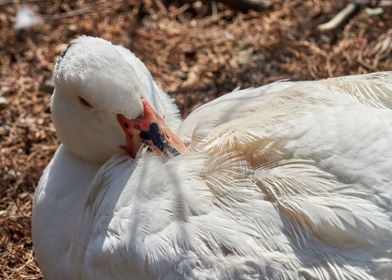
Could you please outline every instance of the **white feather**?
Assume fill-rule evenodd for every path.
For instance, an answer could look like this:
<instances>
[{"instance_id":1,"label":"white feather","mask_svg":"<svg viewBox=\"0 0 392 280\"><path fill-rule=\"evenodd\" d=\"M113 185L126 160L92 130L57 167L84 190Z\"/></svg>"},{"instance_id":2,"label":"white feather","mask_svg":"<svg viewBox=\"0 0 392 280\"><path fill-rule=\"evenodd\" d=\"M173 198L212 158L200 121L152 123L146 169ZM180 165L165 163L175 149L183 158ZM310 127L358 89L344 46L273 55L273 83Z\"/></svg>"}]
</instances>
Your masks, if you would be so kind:
<instances>
[{"instance_id":1,"label":"white feather","mask_svg":"<svg viewBox=\"0 0 392 280\"><path fill-rule=\"evenodd\" d=\"M31 27L41 22L42 20L39 16L32 11L28 6L23 6L19 8L18 8L14 25L15 30L16 29L26 29Z\"/></svg>"}]
</instances>

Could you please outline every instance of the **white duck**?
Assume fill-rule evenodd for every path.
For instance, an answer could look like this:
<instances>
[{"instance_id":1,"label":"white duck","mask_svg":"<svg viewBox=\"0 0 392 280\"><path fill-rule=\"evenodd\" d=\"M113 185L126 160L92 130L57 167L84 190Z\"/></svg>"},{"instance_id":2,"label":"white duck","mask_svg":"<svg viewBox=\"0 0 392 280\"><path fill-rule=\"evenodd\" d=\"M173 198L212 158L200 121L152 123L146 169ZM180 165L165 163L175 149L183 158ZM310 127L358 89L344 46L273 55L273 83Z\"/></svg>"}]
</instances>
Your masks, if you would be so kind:
<instances>
[{"instance_id":1,"label":"white duck","mask_svg":"<svg viewBox=\"0 0 392 280\"><path fill-rule=\"evenodd\" d=\"M392 267L392 72L329 79L311 82L278 82L258 88L233 92L202 106L182 122L173 101L156 85L146 67L129 51L99 38L81 37L73 42L57 62L54 75L56 87L52 102L53 121L62 144L43 174L35 195L33 213L33 242L39 265L46 279L391 279Z\"/></svg>"}]
</instances>

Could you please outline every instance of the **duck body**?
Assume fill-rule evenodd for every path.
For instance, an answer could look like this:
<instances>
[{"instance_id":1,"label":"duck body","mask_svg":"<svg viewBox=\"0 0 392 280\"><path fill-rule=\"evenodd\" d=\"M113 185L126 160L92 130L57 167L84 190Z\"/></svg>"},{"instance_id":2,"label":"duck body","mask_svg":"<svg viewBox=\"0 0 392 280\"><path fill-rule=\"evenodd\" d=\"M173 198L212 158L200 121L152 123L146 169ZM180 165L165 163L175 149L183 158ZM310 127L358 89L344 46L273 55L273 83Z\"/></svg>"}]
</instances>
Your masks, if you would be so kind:
<instances>
[{"instance_id":1,"label":"duck body","mask_svg":"<svg viewBox=\"0 0 392 280\"><path fill-rule=\"evenodd\" d=\"M283 81L257 88L232 92L197 109L175 129L177 134L189 146L185 152L173 157L158 156L143 148L139 150L134 160L123 154L116 154L102 163L90 163L71 154L64 146L60 146L41 179L35 195L33 218L33 241L39 265L47 279L392 279L392 149L392 72L385 72L315 81L297 82Z\"/></svg>"}]
</instances>

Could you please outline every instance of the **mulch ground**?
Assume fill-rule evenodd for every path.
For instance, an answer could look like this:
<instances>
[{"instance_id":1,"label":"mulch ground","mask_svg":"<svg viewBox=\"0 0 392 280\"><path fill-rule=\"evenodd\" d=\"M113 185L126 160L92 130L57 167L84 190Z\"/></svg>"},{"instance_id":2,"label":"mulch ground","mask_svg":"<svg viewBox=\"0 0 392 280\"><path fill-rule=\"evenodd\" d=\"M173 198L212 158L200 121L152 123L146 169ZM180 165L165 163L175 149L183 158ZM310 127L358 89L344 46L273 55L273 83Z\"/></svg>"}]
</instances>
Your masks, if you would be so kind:
<instances>
[{"instance_id":1,"label":"mulch ground","mask_svg":"<svg viewBox=\"0 0 392 280\"><path fill-rule=\"evenodd\" d=\"M371 15L363 10L358 11L344 26L329 32L317 31L317 25L328 20L347 4L340 0L323 1L319 0L271 0L272 6L267 10L243 12L233 9L218 1L153 0L135 1L109 1L47 1L31 0L26 4L37 13L48 15L43 22L27 30L15 30L13 26L16 10L22 1L0 1L0 96L5 97L8 103L0 108L0 279L38 279L42 277L34 259L30 234L32 200L35 187L42 172L58 145L54 128L50 120L49 100L51 94L40 92L39 88L45 78L50 77L55 59L70 40L82 34L99 36L130 48L145 62L159 84L174 97L185 116L197 106L238 87L250 87L281 79L311 79L392 69L392 8L385 8L381 15ZM82 9L80 14L72 12Z\"/></svg>"}]
</instances>

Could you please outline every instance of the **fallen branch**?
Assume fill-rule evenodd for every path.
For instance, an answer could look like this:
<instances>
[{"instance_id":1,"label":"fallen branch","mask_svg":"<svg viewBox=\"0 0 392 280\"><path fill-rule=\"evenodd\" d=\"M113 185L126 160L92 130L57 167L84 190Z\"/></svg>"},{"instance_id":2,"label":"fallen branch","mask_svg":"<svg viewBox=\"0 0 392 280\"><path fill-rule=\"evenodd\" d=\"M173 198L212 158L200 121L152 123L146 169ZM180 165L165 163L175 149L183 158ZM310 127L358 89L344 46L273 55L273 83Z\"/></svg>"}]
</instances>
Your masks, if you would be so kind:
<instances>
[{"instance_id":1,"label":"fallen branch","mask_svg":"<svg viewBox=\"0 0 392 280\"><path fill-rule=\"evenodd\" d=\"M353 15L356 10L360 5L356 3L350 3L342 10L329 21L323 24L318 25L318 30L322 31L326 31L333 30L339 27L342 23L346 21Z\"/></svg>"},{"instance_id":2,"label":"fallen branch","mask_svg":"<svg viewBox=\"0 0 392 280\"><path fill-rule=\"evenodd\" d=\"M223 2L233 7L234 8L242 10L256 10L256 11L264 9L269 8L273 5L272 4L270 0L220 0Z\"/></svg>"}]
</instances>

